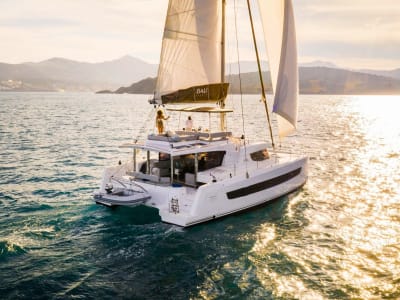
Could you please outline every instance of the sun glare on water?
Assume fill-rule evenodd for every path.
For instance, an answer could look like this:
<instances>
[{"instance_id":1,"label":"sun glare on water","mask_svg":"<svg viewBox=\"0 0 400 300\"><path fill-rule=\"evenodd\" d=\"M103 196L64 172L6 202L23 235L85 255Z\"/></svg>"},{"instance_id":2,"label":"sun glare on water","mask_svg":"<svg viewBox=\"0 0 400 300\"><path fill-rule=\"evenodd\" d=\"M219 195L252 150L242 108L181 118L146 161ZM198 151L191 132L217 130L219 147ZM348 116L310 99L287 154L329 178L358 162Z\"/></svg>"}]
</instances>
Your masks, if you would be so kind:
<instances>
[{"instance_id":1,"label":"sun glare on water","mask_svg":"<svg viewBox=\"0 0 400 300\"><path fill-rule=\"evenodd\" d=\"M394 282L400 278L400 237L400 122L399 118L400 106L400 96L345 96L335 104L339 113L329 115L339 127L330 127L337 140L328 139L318 146L323 150L324 156L311 161L311 178L305 187L305 191L290 199L286 218L280 225L268 224L260 227L251 255L255 260L259 280L267 286L273 286L277 296L300 296L304 299L324 299L322 295L315 291L310 282L319 282L319 290L335 298L347 296L370 299L380 295L395 295L398 288ZM279 237L280 226L284 227L294 222L300 222L298 230ZM318 169L319 160L324 160L325 168ZM262 261L261 257L269 262L268 267L257 262ZM314 188L318 179L324 183L318 188Z\"/></svg>"},{"instance_id":2,"label":"sun glare on water","mask_svg":"<svg viewBox=\"0 0 400 300\"><path fill-rule=\"evenodd\" d=\"M390 144L397 145L391 142L396 140L400 142L400 96L359 96L354 99L353 106L354 113L360 112L359 113L365 122L362 127L365 131L366 135L372 137L376 137L380 139L389 139ZM400 143L396 143L398 144L399 147Z\"/></svg>"}]
</instances>

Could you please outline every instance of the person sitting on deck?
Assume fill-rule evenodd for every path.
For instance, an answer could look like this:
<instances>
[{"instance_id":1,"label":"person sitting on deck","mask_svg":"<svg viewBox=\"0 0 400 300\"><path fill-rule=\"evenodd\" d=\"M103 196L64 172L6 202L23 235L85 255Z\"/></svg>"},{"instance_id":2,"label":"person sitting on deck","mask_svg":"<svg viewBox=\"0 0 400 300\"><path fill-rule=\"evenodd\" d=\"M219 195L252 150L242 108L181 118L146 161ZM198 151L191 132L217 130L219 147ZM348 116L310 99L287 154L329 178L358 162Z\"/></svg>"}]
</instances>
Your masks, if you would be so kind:
<instances>
[{"instance_id":1,"label":"person sitting on deck","mask_svg":"<svg viewBox=\"0 0 400 300\"><path fill-rule=\"evenodd\" d=\"M162 110L158 110L157 112L156 121L156 125L158 130L158 134L163 134L164 130L164 122L162 121L169 119L169 115L168 117L165 117Z\"/></svg>"},{"instance_id":2,"label":"person sitting on deck","mask_svg":"<svg viewBox=\"0 0 400 300\"><path fill-rule=\"evenodd\" d=\"M193 126L193 122L191 116L188 116L188 119L186 121L186 125L185 130L188 131L192 131Z\"/></svg>"}]
</instances>

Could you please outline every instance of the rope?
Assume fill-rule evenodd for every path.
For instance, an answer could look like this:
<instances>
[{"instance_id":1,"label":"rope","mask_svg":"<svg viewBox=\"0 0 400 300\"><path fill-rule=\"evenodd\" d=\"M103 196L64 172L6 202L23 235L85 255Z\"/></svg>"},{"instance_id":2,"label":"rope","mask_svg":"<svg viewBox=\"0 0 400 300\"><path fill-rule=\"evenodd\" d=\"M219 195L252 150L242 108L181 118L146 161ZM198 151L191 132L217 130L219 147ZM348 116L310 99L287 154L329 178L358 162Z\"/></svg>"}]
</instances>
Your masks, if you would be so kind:
<instances>
[{"instance_id":1,"label":"rope","mask_svg":"<svg viewBox=\"0 0 400 300\"><path fill-rule=\"evenodd\" d=\"M181 120L181 112L179 112L178 126L178 129L176 130L180 130L181 126L180 122Z\"/></svg>"},{"instance_id":2,"label":"rope","mask_svg":"<svg viewBox=\"0 0 400 300\"><path fill-rule=\"evenodd\" d=\"M238 71L239 84L240 98L241 109L242 123L242 129L244 144L245 157L245 161L246 177L249 178L248 168L247 163L247 154L246 139L245 141L246 135L245 131L244 112L243 100L242 85L241 75L240 60L239 48L238 39L237 16L237 11L236 0L234 2L235 29L236 45L237 51Z\"/></svg>"},{"instance_id":3,"label":"rope","mask_svg":"<svg viewBox=\"0 0 400 300\"><path fill-rule=\"evenodd\" d=\"M142 126L139 130L139 132L136 137L137 138L133 137L134 142L136 142L142 138L146 128L148 125L151 119L154 118L154 109L151 109L148 114Z\"/></svg>"},{"instance_id":4,"label":"rope","mask_svg":"<svg viewBox=\"0 0 400 300\"><path fill-rule=\"evenodd\" d=\"M226 37L225 44L227 48L228 57L228 61L230 62L233 61L232 56L231 50L232 48L230 39L227 39ZM233 83L232 64L233 63L229 63L228 65L228 82ZM235 102L233 101L233 97L231 93L228 93L227 96L228 101L229 99L229 103L231 103L233 111L235 111ZM226 118L226 128L228 131L228 122L229 118Z\"/></svg>"},{"instance_id":5,"label":"rope","mask_svg":"<svg viewBox=\"0 0 400 300\"><path fill-rule=\"evenodd\" d=\"M167 132L169 131L169 126L168 119L171 117L166 115L166 110L163 108L159 107L158 109L162 109L164 117L165 117L167 118L162 121L165 121L165 126L164 131Z\"/></svg>"}]
</instances>

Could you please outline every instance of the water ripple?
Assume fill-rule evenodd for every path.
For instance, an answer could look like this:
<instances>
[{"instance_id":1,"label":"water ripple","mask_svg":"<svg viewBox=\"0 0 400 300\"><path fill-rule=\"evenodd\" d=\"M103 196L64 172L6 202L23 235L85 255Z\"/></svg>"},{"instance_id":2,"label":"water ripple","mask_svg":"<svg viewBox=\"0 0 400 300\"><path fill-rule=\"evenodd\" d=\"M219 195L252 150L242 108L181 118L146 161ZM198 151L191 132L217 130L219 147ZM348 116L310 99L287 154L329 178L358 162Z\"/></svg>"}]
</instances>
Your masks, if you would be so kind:
<instances>
[{"instance_id":1,"label":"water ripple","mask_svg":"<svg viewBox=\"0 0 400 300\"><path fill-rule=\"evenodd\" d=\"M161 223L157 211L146 207L111 209L95 205L92 200L92 192L98 185L103 167L131 157L131 152L116 148L121 143L149 133L140 131L144 123L154 123L147 118L152 107L145 104L147 96L46 93L2 93L0 97L0 279L0 293L4 299L59 298L217 299L400 299L400 125L398 121L400 97L301 96L298 132L281 143L280 149L295 155L304 153L310 157L309 181L302 189L257 210L187 229ZM259 102L257 96L247 96L243 114L252 121L246 125L246 138L251 141L269 136L264 126L265 115L253 113ZM195 123L209 127L208 116L196 116ZM229 127L241 132L241 122L228 121ZM241 120L240 111L234 110L233 120ZM239 107L238 98L232 97L233 107ZM171 112L171 119L179 119L178 113ZM213 118L211 126L217 126L218 120Z\"/></svg>"},{"instance_id":2,"label":"water ripple","mask_svg":"<svg viewBox=\"0 0 400 300\"><path fill-rule=\"evenodd\" d=\"M14 244L8 241L0 241L0 261L2 261L12 257L21 255L27 252L26 251L23 247L22 247L16 244Z\"/></svg>"}]
</instances>

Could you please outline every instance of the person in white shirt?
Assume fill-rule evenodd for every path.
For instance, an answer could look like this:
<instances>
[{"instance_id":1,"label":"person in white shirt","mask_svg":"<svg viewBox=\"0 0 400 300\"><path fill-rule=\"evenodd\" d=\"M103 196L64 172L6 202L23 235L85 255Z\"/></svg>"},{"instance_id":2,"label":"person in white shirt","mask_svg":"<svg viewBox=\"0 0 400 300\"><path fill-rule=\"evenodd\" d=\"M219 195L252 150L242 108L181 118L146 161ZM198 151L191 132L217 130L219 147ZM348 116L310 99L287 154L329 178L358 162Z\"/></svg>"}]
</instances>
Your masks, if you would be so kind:
<instances>
[{"instance_id":1,"label":"person in white shirt","mask_svg":"<svg viewBox=\"0 0 400 300\"><path fill-rule=\"evenodd\" d=\"M186 121L186 125L185 130L188 131L192 131L193 126L193 122L191 116L188 116L188 119Z\"/></svg>"}]
</instances>

